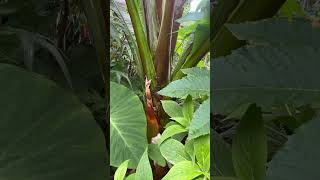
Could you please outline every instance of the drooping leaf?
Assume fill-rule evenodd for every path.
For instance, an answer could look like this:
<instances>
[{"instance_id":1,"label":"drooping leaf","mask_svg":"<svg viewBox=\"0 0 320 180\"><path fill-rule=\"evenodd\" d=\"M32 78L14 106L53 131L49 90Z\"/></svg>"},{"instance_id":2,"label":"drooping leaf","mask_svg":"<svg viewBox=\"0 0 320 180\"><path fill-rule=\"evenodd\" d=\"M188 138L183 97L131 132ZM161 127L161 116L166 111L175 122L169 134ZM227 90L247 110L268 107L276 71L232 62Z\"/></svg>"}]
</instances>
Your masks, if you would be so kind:
<instances>
[{"instance_id":1,"label":"drooping leaf","mask_svg":"<svg viewBox=\"0 0 320 180\"><path fill-rule=\"evenodd\" d=\"M241 180L254 180L258 179L260 180L264 180L266 176L267 147L267 143L266 134L264 127L264 122L262 118L261 110L253 103L248 109L245 115L241 119L236 131L235 137L233 138L232 151L232 157L234 168L238 178Z\"/></svg>"},{"instance_id":2,"label":"drooping leaf","mask_svg":"<svg viewBox=\"0 0 320 180\"><path fill-rule=\"evenodd\" d=\"M172 125L166 128L162 134L160 139L158 143L160 145L162 142L171 137L174 135L179 134L185 132L187 132L187 130L182 126L178 124L174 124L176 125Z\"/></svg>"},{"instance_id":3,"label":"drooping leaf","mask_svg":"<svg viewBox=\"0 0 320 180\"><path fill-rule=\"evenodd\" d=\"M142 179L149 180L153 180L152 170L150 164L148 156L148 150L147 147L143 154L141 158L137 167L137 169L135 175L135 179Z\"/></svg>"},{"instance_id":4,"label":"drooping leaf","mask_svg":"<svg viewBox=\"0 0 320 180\"><path fill-rule=\"evenodd\" d=\"M231 55L213 60L212 65L214 67L212 70L212 94L215 98L211 111L215 113L229 113L240 105L253 102L261 105L264 110L269 110L276 105L287 103L291 103L297 106L319 102L320 93L319 78L313 78L320 75L317 68L320 64L318 58L320 54L320 49L308 47L289 47L270 45L250 46L238 49Z\"/></svg>"},{"instance_id":5,"label":"drooping leaf","mask_svg":"<svg viewBox=\"0 0 320 180\"><path fill-rule=\"evenodd\" d=\"M192 118L192 120L189 129L188 139L191 139L196 138L202 135L205 135L210 133L210 101L209 99L204 102L200 106L195 112Z\"/></svg>"},{"instance_id":6,"label":"drooping leaf","mask_svg":"<svg viewBox=\"0 0 320 180\"><path fill-rule=\"evenodd\" d=\"M114 175L114 180L124 180L124 179L127 169L129 161L130 160L127 160L123 162L117 169Z\"/></svg>"},{"instance_id":7,"label":"drooping leaf","mask_svg":"<svg viewBox=\"0 0 320 180\"><path fill-rule=\"evenodd\" d=\"M146 119L144 110L141 102L137 95L122 85L117 84L113 82L110 82L111 91L110 104L110 162L112 166L118 167L124 160L130 159L128 167L131 168L136 168L137 165L144 151L147 146L146 129Z\"/></svg>"},{"instance_id":8,"label":"drooping leaf","mask_svg":"<svg viewBox=\"0 0 320 180\"><path fill-rule=\"evenodd\" d=\"M285 180L316 179L320 179L320 174L317 168L317 165L320 159L320 147L318 142L319 130L320 126L319 115L311 121L307 123L298 129L295 134L291 136L284 146L274 157L268 166L267 179L270 180L280 179Z\"/></svg>"},{"instance_id":9,"label":"drooping leaf","mask_svg":"<svg viewBox=\"0 0 320 180\"><path fill-rule=\"evenodd\" d=\"M107 178L106 163L107 152L106 152L104 136L90 112L85 106L81 104L78 98L59 87L53 82L46 79L41 76L11 65L5 64L0 64L0 81L2 85L0 96L1 119L0 124L1 129L0 146L1 166L0 175L1 179L14 180L12 179L54 180L58 179L67 180L74 179L85 180L89 179L98 180Z\"/></svg>"},{"instance_id":10,"label":"drooping leaf","mask_svg":"<svg viewBox=\"0 0 320 180\"><path fill-rule=\"evenodd\" d=\"M279 44L283 44L287 46L306 46L310 47L319 48L320 46L319 40L320 40L320 27L313 27L311 21L302 19L295 19L290 21L286 18L271 18L269 19L254 22L250 22L238 24L228 24L227 27L238 39L243 40L249 40L255 44L262 43Z\"/></svg>"},{"instance_id":11,"label":"drooping leaf","mask_svg":"<svg viewBox=\"0 0 320 180\"><path fill-rule=\"evenodd\" d=\"M176 164L182 161L184 161L189 160L188 156L184 148L183 144L176 140L172 139L168 139L160 145L160 151L163 156L168 162L172 164Z\"/></svg>"},{"instance_id":12,"label":"drooping leaf","mask_svg":"<svg viewBox=\"0 0 320 180\"><path fill-rule=\"evenodd\" d=\"M158 144L149 144L148 147L148 153L149 157L153 160L159 165L163 167L166 166L166 161L162 155L160 151L159 146Z\"/></svg>"},{"instance_id":13,"label":"drooping leaf","mask_svg":"<svg viewBox=\"0 0 320 180\"><path fill-rule=\"evenodd\" d=\"M181 179L187 180L195 178L201 175L202 173L197 165L192 163L191 161L182 161L174 165L162 180L166 180Z\"/></svg>"}]
</instances>

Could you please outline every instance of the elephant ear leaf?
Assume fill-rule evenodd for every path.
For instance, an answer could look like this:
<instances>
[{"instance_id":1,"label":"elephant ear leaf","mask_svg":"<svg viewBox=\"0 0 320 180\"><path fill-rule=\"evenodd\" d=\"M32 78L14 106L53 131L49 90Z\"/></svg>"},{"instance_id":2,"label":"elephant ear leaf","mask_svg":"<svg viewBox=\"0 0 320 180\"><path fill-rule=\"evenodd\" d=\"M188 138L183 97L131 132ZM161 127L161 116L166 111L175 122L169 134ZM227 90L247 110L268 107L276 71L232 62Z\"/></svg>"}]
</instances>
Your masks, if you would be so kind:
<instances>
[{"instance_id":1,"label":"elephant ear leaf","mask_svg":"<svg viewBox=\"0 0 320 180\"><path fill-rule=\"evenodd\" d=\"M136 168L138 164L140 159L148 145L147 143L146 132L147 123L143 106L138 96L124 86L110 81L110 93L111 91L110 103L110 164L115 167L118 167L123 162L128 159L130 159L128 166L128 168Z\"/></svg>"},{"instance_id":2,"label":"elephant ear leaf","mask_svg":"<svg viewBox=\"0 0 320 180\"><path fill-rule=\"evenodd\" d=\"M1 179L14 180L12 179L54 180L58 179L65 180L76 179L81 180L85 180L89 179L94 180L106 179L108 176L104 166L108 163L105 158L107 153L106 150L104 136L90 112L78 99L78 98L59 87L53 82L44 78L39 75L11 65L5 64L0 64L0 81L1 85L0 102L0 112L1 116L0 123L1 130L0 145L0 175Z\"/></svg>"},{"instance_id":3,"label":"elephant ear leaf","mask_svg":"<svg viewBox=\"0 0 320 180\"><path fill-rule=\"evenodd\" d=\"M275 155L273 159L269 164L269 166L267 174L268 180L280 179L283 180L290 180L313 179L320 179L320 174L317 165L320 160L320 156L319 152L320 150L320 146L318 138L320 125L319 115L312 120L299 128L294 135L291 136L283 148Z\"/></svg>"}]
</instances>

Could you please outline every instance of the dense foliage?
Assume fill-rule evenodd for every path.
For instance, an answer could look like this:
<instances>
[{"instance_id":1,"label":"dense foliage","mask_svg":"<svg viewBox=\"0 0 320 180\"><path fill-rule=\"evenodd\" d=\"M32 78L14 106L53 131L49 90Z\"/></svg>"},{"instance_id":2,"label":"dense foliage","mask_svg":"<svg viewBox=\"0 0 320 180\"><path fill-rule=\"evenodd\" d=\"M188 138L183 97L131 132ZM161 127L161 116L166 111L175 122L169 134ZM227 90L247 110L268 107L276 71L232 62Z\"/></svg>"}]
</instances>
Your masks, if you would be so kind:
<instances>
[{"instance_id":1,"label":"dense foliage","mask_svg":"<svg viewBox=\"0 0 320 180\"><path fill-rule=\"evenodd\" d=\"M231 35L244 45L239 48L234 49L225 56L216 55L216 58L212 59L211 82L211 96L214 100L211 107L212 119L212 138L213 142L212 159L212 171L213 179L261 180L296 179L319 179L320 175L315 168L319 156L317 143L314 142L319 133L315 132L319 123L318 114L319 94L319 82L317 78L319 63L319 45L320 31L318 23L313 16L309 16L297 2L288 0L273 17L257 21L245 22L228 22L224 25Z\"/></svg>"}]
</instances>

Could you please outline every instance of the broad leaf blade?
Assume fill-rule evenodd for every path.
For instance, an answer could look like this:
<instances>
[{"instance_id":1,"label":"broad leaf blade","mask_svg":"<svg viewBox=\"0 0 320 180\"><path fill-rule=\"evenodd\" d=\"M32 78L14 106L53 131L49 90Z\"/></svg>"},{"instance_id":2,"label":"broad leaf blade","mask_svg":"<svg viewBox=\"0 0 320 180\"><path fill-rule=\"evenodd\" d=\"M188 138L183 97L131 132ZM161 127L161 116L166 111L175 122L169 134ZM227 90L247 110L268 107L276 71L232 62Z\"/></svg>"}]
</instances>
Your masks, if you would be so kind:
<instances>
[{"instance_id":1,"label":"broad leaf blade","mask_svg":"<svg viewBox=\"0 0 320 180\"><path fill-rule=\"evenodd\" d=\"M183 145L183 144L176 140L172 139L168 139L160 145L160 151L161 153L168 162L172 164L176 164L182 161L189 160L188 156Z\"/></svg>"},{"instance_id":2,"label":"broad leaf blade","mask_svg":"<svg viewBox=\"0 0 320 180\"><path fill-rule=\"evenodd\" d=\"M144 110L141 102L139 98L131 91L125 87L116 83L110 82L111 89L110 106L110 161L111 165L116 167L120 165L124 160L131 159L128 167L132 168L136 167L144 151L147 146L146 129L146 119Z\"/></svg>"},{"instance_id":3,"label":"broad leaf blade","mask_svg":"<svg viewBox=\"0 0 320 180\"><path fill-rule=\"evenodd\" d=\"M188 139L191 139L196 138L202 135L205 135L210 133L210 100L208 99L202 104L200 106L196 111L193 116L189 129Z\"/></svg>"},{"instance_id":4,"label":"broad leaf blade","mask_svg":"<svg viewBox=\"0 0 320 180\"><path fill-rule=\"evenodd\" d=\"M114 180L124 180L124 179L127 169L129 161L130 160L127 160L123 162L117 169L114 176Z\"/></svg>"},{"instance_id":5,"label":"broad leaf blade","mask_svg":"<svg viewBox=\"0 0 320 180\"><path fill-rule=\"evenodd\" d=\"M242 118L237 128L235 138L234 136L232 147L232 155L235 171L240 180L254 180L258 179L261 180L265 179L266 173L267 149L267 143L266 134L264 128L264 122L262 118L261 110L254 104L248 108L246 114Z\"/></svg>"},{"instance_id":6,"label":"broad leaf blade","mask_svg":"<svg viewBox=\"0 0 320 180\"><path fill-rule=\"evenodd\" d=\"M268 180L274 180L278 179L285 180L320 179L320 175L317 164L319 163L320 159L320 153L319 138L319 131L320 125L319 116L298 129L295 134L290 137L284 147L275 155L273 159L268 166Z\"/></svg>"},{"instance_id":7,"label":"broad leaf blade","mask_svg":"<svg viewBox=\"0 0 320 180\"><path fill-rule=\"evenodd\" d=\"M316 48L320 47L319 39L320 41L320 28L313 27L311 21L302 19L297 19L289 21L287 18L272 18L268 19L254 22L250 22L239 24L228 24L227 26L232 33L240 40L248 40L256 44L259 43L284 44L287 46L308 46Z\"/></svg>"},{"instance_id":8,"label":"broad leaf blade","mask_svg":"<svg viewBox=\"0 0 320 180\"><path fill-rule=\"evenodd\" d=\"M320 96L320 82L318 78L313 78L320 76L318 69L320 62L318 59L320 52L320 48L302 47L295 47L273 46L266 45L262 46L248 46L237 50L229 56L216 59L211 63L213 67L212 72L212 94L215 98L211 111L215 113L229 113L242 104L254 102L262 106L263 110L269 110L276 105L287 103L291 103L298 106L310 103L315 103L319 102Z\"/></svg>"},{"instance_id":9,"label":"broad leaf blade","mask_svg":"<svg viewBox=\"0 0 320 180\"><path fill-rule=\"evenodd\" d=\"M107 153L105 149L105 142L103 134L97 125L89 110L73 95L66 92L54 83L38 75L12 65L0 64L0 82L3 86L0 95L0 100L1 118L0 125L1 129L0 144L1 169L0 174L1 179L13 179L54 180L58 179L65 180L75 179L84 180L90 179L94 180L107 179L106 162L105 158Z\"/></svg>"},{"instance_id":10,"label":"broad leaf blade","mask_svg":"<svg viewBox=\"0 0 320 180\"><path fill-rule=\"evenodd\" d=\"M171 137L174 135L182 133L188 131L185 128L180 125L176 124L172 125L166 128L164 132L162 133L161 138L158 143L160 145L162 142Z\"/></svg>"},{"instance_id":11,"label":"broad leaf blade","mask_svg":"<svg viewBox=\"0 0 320 180\"><path fill-rule=\"evenodd\" d=\"M148 147L148 154L150 158L150 159L154 160L157 164L163 167L167 166L166 165L166 161L162 155L159 148L158 144L149 144Z\"/></svg>"},{"instance_id":12,"label":"broad leaf blade","mask_svg":"<svg viewBox=\"0 0 320 180\"><path fill-rule=\"evenodd\" d=\"M231 148L222 138L216 131L212 130L210 136L211 134L211 159L211 174L215 176L234 177L235 175L232 159L232 155Z\"/></svg>"},{"instance_id":13,"label":"broad leaf blade","mask_svg":"<svg viewBox=\"0 0 320 180\"><path fill-rule=\"evenodd\" d=\"M142 179L149 180L153 180L152 170L150 164L148 156L148 150L147 147L141 158L137 167L137 170L135 175L135 179Z\"/></svg>"},{"instance_id":14,"label":"broad leaf blade","mask_svg":"<svg viewBox=\"0 0 320 180\"><path fill-rule=\"evenodd\" d=\"M192 179L197 177L201 175L202 173L199 168L196 164L194 166L193 163L190 161L182 161L173 166L167 174L162 180L169 180L178 179L182 179L186 180L187 179Z\"/></svg>"}]
</instances>

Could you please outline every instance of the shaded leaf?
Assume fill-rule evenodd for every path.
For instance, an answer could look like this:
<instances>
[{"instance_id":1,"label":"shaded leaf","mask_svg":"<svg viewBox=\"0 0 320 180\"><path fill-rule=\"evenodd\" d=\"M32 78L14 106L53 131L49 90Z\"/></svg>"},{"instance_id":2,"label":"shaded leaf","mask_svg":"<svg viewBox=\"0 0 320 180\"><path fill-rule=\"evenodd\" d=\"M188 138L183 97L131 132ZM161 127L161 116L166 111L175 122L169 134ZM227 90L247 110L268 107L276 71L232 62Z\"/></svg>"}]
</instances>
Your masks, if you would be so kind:
<instances>
[{"instance_id":1,"label":"shaded leaf","mask_svg":"<svg viewBox=\"0 0 320 180\"><path fill-rule=\"evenodd\" d=\"M54 180L58 179L67 180L74 179L85 180L90 179L94 180L107 179L106 162L106 152L104 135L96 123L91 113L85 106L81 104L78 98L59 87L54 83L37 74L32 73L20 68L10 65L4 64L0 64L0 81L3 86L0 95L0 100L1 118L0 125L1 129L0 146L1 165L0 176L3 179L13 179Z\"/></svg>"},{"instance_id":2,"label":"shaded leaf","mask_svg":"<svg viewBox=\"0 0 320 180\"><path fill-rule=\"evenodd\" d=\"M319 115L311 121L302 126L297 130L295 134L291 136L284 146L274 157L268 166L267 179L270 180L278 179L285 180L318 179L320 178L320 174L317 168L317 165L320 160L320 147L318 142L319 130L320 126Z\"/></svg>"},{"instance_id":3,"label":"shaded leaf","mask_svg":"<svg viewBox=\"0 0 320 180\"><path fill-rule=\"evenodd\" d=\"M265 179L266 175L267 148L267 144L266 133L264 127L264 122L262 118L261 110L254 104L248 108L246 114L242 118L237 128L235 136L233 140L232 149L232 157L235 170L237 177L241 180L255 180L257 179L261 180Z\"/></svg>"},{"instance_id":4,"label":"shaded leaf","mask_svg":"<svg viewBox=\"0 0 320 180\"><path fill-rule=\"evenodd\" d=\"M300 47L289 47L265 45L263 46L248 46L234 51L231 55L224 57L215 59L212 63L213 68L212 71L212 94L215 98L212 106L211 112L216 113L229 113L242 104L250 103L254 102L262 106L263 110L268 110L277 105L287 103L291 103L297 106L319 102L320 96L319 78L313 78L320 75L318 69L320 62L318 59L320 52L320 48Z\"/></svg>"},{"instance_id":5,"label":"shaded leaf","mask_svg":"<svg viewBox=\"0 0 320 180\"><path fill-rule=\"evenodd\" d=\"M149 144L148 147L148 153L149 157L153 160L159 165L163 167L166 166L166 161L162 155L159 148L158 144Z\"/></svg>"},{"instance_id":6,"label":"shaded leaf","mask_svg":"<svg viewBox=\"0 0 320 180\"><path fill-rule=\"evenodd\" d=\"M254 22L250 22L239 24L228 24L227 27L238 39L243 40L248 40L256 44L258 43L283 44L287 46L306 46L310 47L319 48L320 46L319 39L320 41L320 32L319 28L313 27L311 21L303 19L295 19L290 21L286 18L272 18L268 19Z\"/></svg>"}]
</instances>

